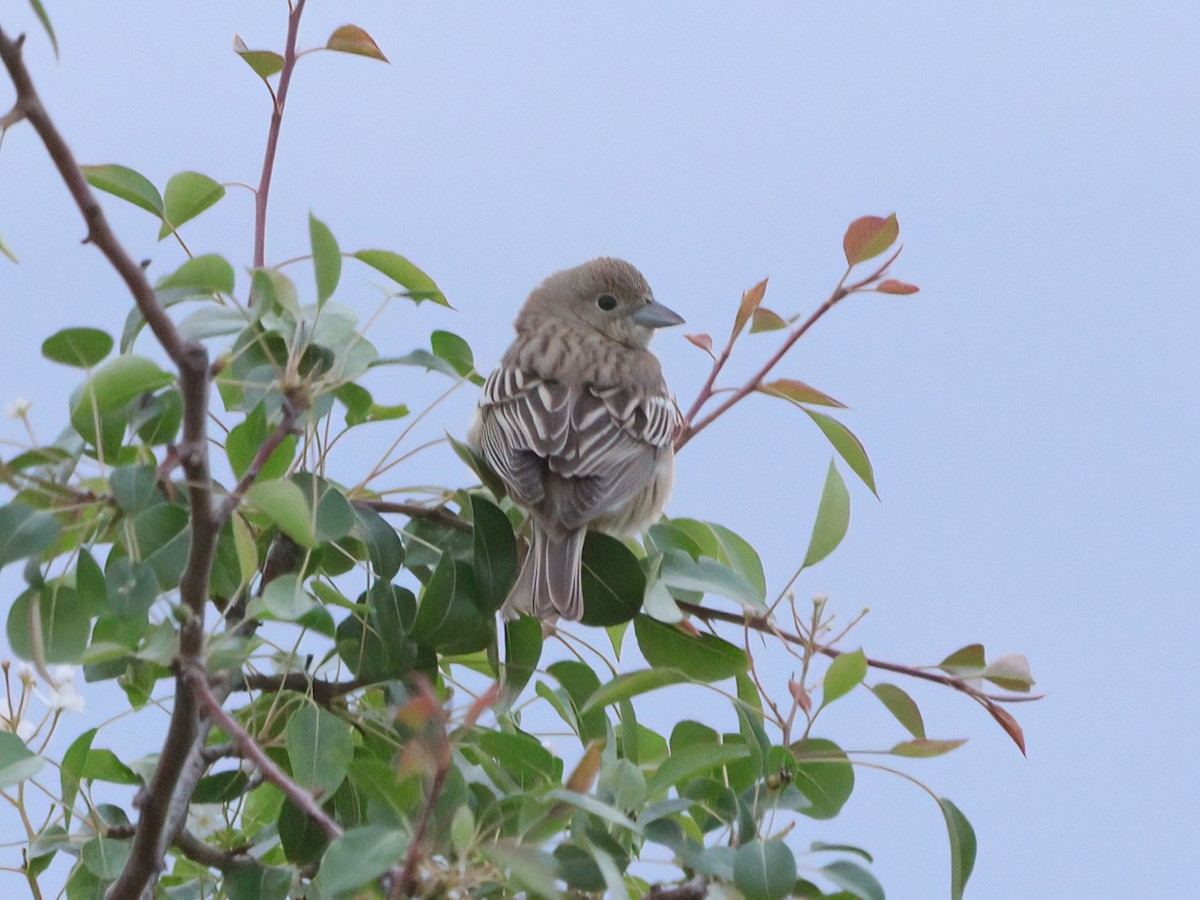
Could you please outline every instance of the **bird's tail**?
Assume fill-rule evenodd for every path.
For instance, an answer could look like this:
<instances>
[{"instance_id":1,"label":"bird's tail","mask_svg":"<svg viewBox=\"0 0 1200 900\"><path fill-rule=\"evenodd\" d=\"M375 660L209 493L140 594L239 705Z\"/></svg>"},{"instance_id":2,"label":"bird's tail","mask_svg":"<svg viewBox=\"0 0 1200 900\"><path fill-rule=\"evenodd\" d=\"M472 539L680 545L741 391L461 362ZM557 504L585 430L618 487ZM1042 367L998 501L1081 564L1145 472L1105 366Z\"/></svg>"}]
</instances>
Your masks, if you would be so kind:
<instances>
[{"instance_id":1,"label":"bird's tail","mask_svg":"<svg viewBox=\"0 0 1200 900\"><path fill-rule=\"evenodd\" d=\"M581 579L581 558L586 529L581 529L561 535L554 535L534 522L532 545L514 586L502 608L502 615L507 619L515 618L518 613L525 613L542 620L553 620L559 618L570 621L578 621L584 612Z\"/></svg>"}]
</instances>

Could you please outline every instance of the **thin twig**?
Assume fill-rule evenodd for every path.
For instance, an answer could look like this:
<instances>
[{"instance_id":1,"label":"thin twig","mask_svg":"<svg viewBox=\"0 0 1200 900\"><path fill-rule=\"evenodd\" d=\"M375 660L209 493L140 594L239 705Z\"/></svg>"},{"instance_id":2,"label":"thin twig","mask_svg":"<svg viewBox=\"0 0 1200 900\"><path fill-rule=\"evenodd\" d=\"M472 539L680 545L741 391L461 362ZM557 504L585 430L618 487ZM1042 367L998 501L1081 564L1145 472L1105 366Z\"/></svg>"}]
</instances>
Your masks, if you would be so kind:
<instances>
[{"instance_id":1,"label":"thin twig","mask_svg":"<svg viewBox=\"0 0 1200 900\"><path fill-rule=\"evenodd\" d=\"M299 24L306 0L297 0L289 14L283 66L280 72L278 90L274 100L259 185L255 197L254 266L259 269L265 265L267 210L272 177L284 110L289 86L297 58L296 47Z\"/></svg>"},{"instance_id":2,"label":"thin twig","mask_svg":"<svg viewBox=\"0 0 1200 900\"><path fill-rule=\"evenodd\" d=\"M353 505L366 507L380 513L391 513L405 515L411 518L419 518L428 519L464 532L472 532L471 523L442 506L430 507L422 506L418 504L366 499L358 499L353 501Z\"/></svg>"},{"instance_id":3,"label":"thin twig","mask_svg":"<svg viewBox=\"0 0 1200 900\"><path fill-rule=\"evenodd\" d=\"M267 755L251 735L242 728L222 706L209 685L207 675L202 668L194 667L188 670L185 677L199 707L214 724L231 737L241 750L243 757L254 764L266 780L280 789L288 800L308 815L331 840L342 835L342 829L321 807L313 795L299 786L280 769Z\"/></svg>"},{"instance_id":4,"label":"thin twig","mask_svg":"<svg viewBox=\"0 0 1200 900\"><path fill-rule=\"evenodd\" d=\"M363 687L367 684L358 678L343 682L334 682L313 678L302 672L290 672L282 675L246 674L242 679L240 689L273 692L287 690L309 695L318 704L328 707L337 699Z\"/></svg>"},{"instance_id":5,"label":"thin twig","mask_svg":"<svg viewBox=\"0 0 1200 900\"><path fill-rule=\"evenodd\" d=\"M215 523L218 530L237 508L249 488L254 484L274 452L290 434L294 434L297 412L294 404L285 396L283 404L283 418L273 432L263 441L250 464L236 486L222 502L215 515Z\"/></svg>"}]
</instances>

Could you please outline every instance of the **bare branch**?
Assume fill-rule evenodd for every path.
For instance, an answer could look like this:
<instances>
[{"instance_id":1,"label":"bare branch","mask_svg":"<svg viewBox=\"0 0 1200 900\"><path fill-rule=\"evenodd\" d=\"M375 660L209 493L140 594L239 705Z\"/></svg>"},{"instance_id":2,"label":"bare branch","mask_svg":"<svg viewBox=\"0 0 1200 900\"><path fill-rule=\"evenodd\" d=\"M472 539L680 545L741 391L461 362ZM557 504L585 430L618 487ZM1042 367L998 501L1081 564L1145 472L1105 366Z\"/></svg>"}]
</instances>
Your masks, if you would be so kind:
<instances>
[{"instance_id":1,"label":"bare branch","mask_svg":"<svg viewBox=\"0 0 1200 900\"><path fill-rule=\"evenodd\" d=\"M355 499L354 504L366 507L380 513L392 513L405 515L411 518L419 518L428 519L464 532L472 532L472 524L442 506L428 507L417 504L364 499Z\"/></svg>"},{"instance_id":2,"label":"bare branch","mask_svg":"<svg viewBox=\"0 0 1200 900\"><path fill-rule=\"evenodd\" d=\"M231 737L241 750L243 757L255 765L266 780L278 787L289 801L308 815L331 840L342 835L342 829L321 807L313 795L299 786L290 778L269 758L251 735L247 732L223 709L208 682L207 674L198 666L190 667L185 676L188 686L187 692L194 697L200 708L213 723Z\"/></svg>"},{"instance_id":3,"label":"bare branch","mask_svg":"<svg viewBox=\"0 0 1200 900\"><path fill-rule=\"evenodd\" d=\"M297 58L296 47L299 24L306 0L296 0L289 13L283 66L280 72L278 87L274 100L260 180L255 199L256 216L255 223L255 241L253 263L256 268L265 266L267 212L269 195L279 137L288 90Z\"/></svg>"},{"instance_id":4,"label":"bare branch","mask_svg":"<svg viewBox=\"0 0 1200 900\"><path fill-rule=\"evenodd\" d=\"M365 682L359 679L354 679L344 682L334 682L313 678L302 672L291 672L281 675L247 674L241 679L241 687L235 689L275 692L282 690L288 690L310 695L316 703L328 707L334 700L365 686Z\"/></svg>"}]
</instances>

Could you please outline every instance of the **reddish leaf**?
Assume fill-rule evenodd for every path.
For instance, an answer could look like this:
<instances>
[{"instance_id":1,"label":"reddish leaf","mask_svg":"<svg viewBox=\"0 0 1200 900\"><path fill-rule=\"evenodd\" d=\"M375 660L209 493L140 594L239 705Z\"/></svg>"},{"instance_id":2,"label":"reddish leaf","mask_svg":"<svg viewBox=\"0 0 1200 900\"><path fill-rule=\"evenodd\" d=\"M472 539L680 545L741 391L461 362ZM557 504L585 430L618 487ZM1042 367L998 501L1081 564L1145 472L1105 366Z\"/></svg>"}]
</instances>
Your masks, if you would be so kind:
<instances>
[{"instance_id":1,"label":"reddish leaf","mask_svg":"<svg viewBox=\"0 0 1200 900\"><path fill-rule=\"evenodd\" d=\"M685 334L684 337L690 342L712 356L712 340L711 336L705 333L699 334Z\"/></svg>"},{"instance_id":2,"label":"reddish leaf","mask_svg":"<svg viewBox=\"0 0 1200 900\"><path fill-rule=\"evenodd\" d=\"M788 685L789 692L799 708L806 714L810 713L812 706L812 701L807 691L801 683L789 678Z\"/></svg>"},{"instance_id":3,"label":"reddish leaf","mask_svg":"<svg viewBox=\"0 0 1200 900\"><path fill-rule=\"evenodd\" d=\"M767 285L767 279L765 279L743 293L741 303L735 321L731 337L735 338L743 329L763 299Z\"/></svg>"},{"instance_id":4,"label":"reddish leaf","mask_svg":"<svg viewBox=\"0 0 1200 900\"><path fill-rule=\"evenodd\" d=\"M328 40L326 47L331 50L364 56L385 62L389 61L369 34L361 28L351 24L341 26L335 30Z\"/></svg>"},{"instance_id":5,"label":"reddish leaf","mask_svg":"<svg viewBox=\"0 0 1200 900\"><path fill-rule=\"evenodd\" d=\"M889 248L898 237L898 223L894 213L885 218L870 216L862 217L851 223L844 236L843 245L847 262L852 266L879 255Z\"/></svg>"},{"instance_id":6,"label":"reddish leaf","mask_svg":"<svg viewBox=\"0 0 1200 900\"><path fill-rule=\"evenodd\" d=\"M1023 731L1013 716L1004 709L993 703L988 703L987 710L1006 732L1018 747L1023 755L1027 755Z\"/></svg>"},{"instance_id":7,"label":"reddish leaf","mask_svg":"<svg viewBox=\"0 0 1200 900\"><path fill-rule=\"evenodd\" d=\"M758 389L762 393L783 398L796 403L808 403L818 405L842 408L848 408L839 401L801 381L793 379L780 379L760 385Z\"/></svg>"},{"instance_id":8,"label":"reddish leaf","mask_svg":"<svg viewBox=\"0 0 1200 900\"><path fill-rule=\"evenodd\" d=\"M582 758L565 783L567 789L580 794L588 794L591 790L601 766L604 741L594 741L590 742Z\"/></svg>"},{"instance_id":9,"label":"reddish leaf","mask_svg":"<svg viewBox=\"0 0 1200 900\"><path fill-rule=\"evenodd\" d=\"M759 307L753 311L750 333L754 333L778 330L788 327L786 321L776 313L764 307Z\"/></svg>"},{"instance_id":10,"label":"reddish leaf","mask_svg":"<svg viewBox=\"0 0 1200 900\"><path fill-rule=\"evenodd\" d=\"M875 290L881 293L904 295L916 293L920 290L918 286L894 279L889 279L880 283Z\"/></svg>"}]
</instances>

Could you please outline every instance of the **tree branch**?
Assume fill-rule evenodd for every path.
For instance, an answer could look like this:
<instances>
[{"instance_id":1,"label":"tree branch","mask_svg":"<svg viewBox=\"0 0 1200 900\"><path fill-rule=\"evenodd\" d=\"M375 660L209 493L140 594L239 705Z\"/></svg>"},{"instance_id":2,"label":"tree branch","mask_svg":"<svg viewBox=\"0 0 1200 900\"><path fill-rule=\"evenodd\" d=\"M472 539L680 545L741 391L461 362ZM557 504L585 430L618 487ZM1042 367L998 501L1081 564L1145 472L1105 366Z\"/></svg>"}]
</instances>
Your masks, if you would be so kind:
<instances>
[{"instance_id":1,"label":"tree branch","mask_svg":"<svg viewBox=\"0 0 1200 900\"><path fill-rule=\"evenodd\" d=\"M327 707L336 699L364 687L366 683L359 679L354 679L344 682L334 682L313 678L302 672L290 672L282 675L248 674L244 675L239 686L234 690L255 690L273 692L288 690L312 696L313 700L320 705Z\"/></svg>"},{"instance_id":2,"label":"tree branch","mask_svg":"<svg viewBox=\"0 0 1200 900\"><path fill-rule=\"evenodd\" d=\"M188 692L194 696L201 711L218 727L228 734L239 747L244 758L254 763L264 778L279 788L288 800L308 815L331 840L342 835L342 829L321 807L312 794L304 790L291 779L269 758L251 735L247 732L225 711L209 685L206 672L200 666L192 666L184 676L189 688Z\"/></svg>"},{"instance_id":3,"label":"tree branch","mask_svg":"<svg viewBox=\"0 0 1200 900\"><path fill-rule=\"evenodd\" d=\"M391 513L405 515L411 518L422 518L431 520L463 532L472 532L471 523L441 506L428 507L417 504L365 499L356 499L352 503L367 507L379 513Z\"/></svg>"},{"instance_id":4,"label":"tree branch","mask_svg":"<svg viewBox=\"0 0 1200 900\"><path fill-rule=\"evenodd\" d=\"M215 525L218 531L237 508L249 488L253 485L274 452L287 436L294 433L297 414L295 404L286 396L283 403L283 417L279 424L260 446L250 464L235 487L222 502L214 515Z\"/></svg>"},{"instance_id":5,"label":"tree branch","mask_svg":"<svg viewBox=\"0 0 1200 900\"><path fill-rule=\"evenodd\" d=\"M267 211L271 182L287 93L297 58L296 47L299 24L306 0L297 0L289 15L283 65L272 111L259 186L256 193L255 241L253 263L257 269L265 265Z\"/></svg>"},{"instance_id":6,"label":"tree branch","mask_svg":"<svg viewBox=\"0 0 1200 900\"><path fill-rule=\"evenodd\" d=\"M167 831L169 807L197 736L196 708L190 693L183 689L182 675L188 664L201 658L204 638L203 619L216 540L207 445L209 378L208 353L199 342L185 342L159 303L143 271L118 241L71 151L42 104L21 54L21 39L14 41L0 28L0 56L18 94L10 118L18 113L33 126L81 213L88 230L86 239L100 250L125 283L145 321L178 370L183 403L183 439L177 451L188 482L191 517L191 538L188 557L178 590L188 617L180 629L180 656L183 663L177 669L176 700L161 754L143 803L129 861L107 894L114 900L131 900L140 896L161 869L165 847L172 837Z\"/></svg>"}]
</instances>

